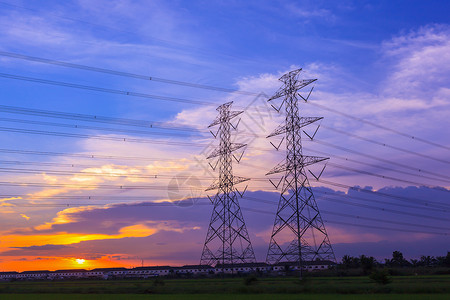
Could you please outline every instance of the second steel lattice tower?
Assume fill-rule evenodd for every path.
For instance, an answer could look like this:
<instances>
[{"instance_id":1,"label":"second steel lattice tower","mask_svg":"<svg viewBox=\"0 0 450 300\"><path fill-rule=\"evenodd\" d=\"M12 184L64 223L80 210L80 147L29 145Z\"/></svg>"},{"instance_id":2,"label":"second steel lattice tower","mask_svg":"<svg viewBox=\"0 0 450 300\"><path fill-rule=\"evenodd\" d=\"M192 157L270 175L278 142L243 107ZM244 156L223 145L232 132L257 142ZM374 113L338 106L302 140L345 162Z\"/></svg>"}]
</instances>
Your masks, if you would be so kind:
<instances>
[{"instance_id":1,"label":"second steel lattice tower","mask_svg":"<svg viewBox=\"0 0 450 300\"><path fill-rule=\"evenodd\" d=\"M336 260L330 242L306 173L306 167L315 163L326 160L327 158L303 155L301 137L301 128L323 118L320 117L300 117L298 103L300 98L306 101L309 97L303 97L299 91L317 79L299 79L300 69L285 74L279 79L284 85L267 101L272 101L276 99L283 99L278 109L274 106L278 112L284 105L285 109L285 121L272 133L268 137L285 134L286 143L286 159L266 174L269 175L281 173L282 177L276 186L281 188L281 193L267 255L267 263L290 262L296 262L301 273L303 261L322 260Z\"/></svg>"}]
</instances>

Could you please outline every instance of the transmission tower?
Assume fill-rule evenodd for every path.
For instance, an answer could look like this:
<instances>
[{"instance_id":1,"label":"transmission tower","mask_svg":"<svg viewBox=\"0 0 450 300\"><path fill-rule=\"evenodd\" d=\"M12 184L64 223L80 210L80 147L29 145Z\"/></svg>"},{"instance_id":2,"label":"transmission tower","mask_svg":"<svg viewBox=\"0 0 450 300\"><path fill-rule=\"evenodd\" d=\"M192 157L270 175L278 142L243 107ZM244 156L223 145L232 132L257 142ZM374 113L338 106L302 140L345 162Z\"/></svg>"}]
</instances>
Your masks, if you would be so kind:
<instances>
[{"instance_id":1,"label":"transmission tower","mask_svg":"<svg viewBox=\"0 0 450 300\"><path fill-rule=\"evenodd\" d=\"M236 157L233 152L239 149L243 149L247 144L235 143L231 143L231 128L237 129L231 124L231 120L242 113L242 111L230 111L232 101L222 105L217 108L219 115L208 128L219 125L218 132L214 136L219 137L220 141L219 147L210 153L207 159L218 157L217 163L212 169L219 167L219 178L207 190L218 190L212 201L214 206L203 249L200 264L205 265L228 264L251 262L256 262L254 253L239 204L238 200L238 196L242 197L243 193L240 193L235 187L236 184L249 180L248 178L239 177L233 175L232 166L232 160L235 159L239 162L240 158Z\"/></svg>"},{"instance_id":2,"label":"transmission tower","mask_svg":"<svg viewBox=\"0 0 450 300\"><path fill-rule=\"evenodd\" d=\"M285 134L278 147L272 144L278 150L282 141L286 139L286 159L270 171L266 175L282 173L282 178L276 182L270 181L276 188L281 187L281 193L267 255L267 263L290 262L296 262L301 276L303 261L322 260L330 260L335 261L335 256L309 182L306 172L306 167L315 163L327 160L329 158L302 155L301 128L322 119L322 117L300 117L298 105L299 97L306 102L312 91L312 87L306 99L298 91L317 80L315 79L299 79L300 69L285 74L279 79L284 85L267 101L272 101L276 99L283 99L278 108L272 103L273 108L279 112L284 104L285 110L285 122L278 127L267 138ZM315 137L303 132L311 138ZM317 179L319 178L308 170Z\"/></svg>"}]
</instances>

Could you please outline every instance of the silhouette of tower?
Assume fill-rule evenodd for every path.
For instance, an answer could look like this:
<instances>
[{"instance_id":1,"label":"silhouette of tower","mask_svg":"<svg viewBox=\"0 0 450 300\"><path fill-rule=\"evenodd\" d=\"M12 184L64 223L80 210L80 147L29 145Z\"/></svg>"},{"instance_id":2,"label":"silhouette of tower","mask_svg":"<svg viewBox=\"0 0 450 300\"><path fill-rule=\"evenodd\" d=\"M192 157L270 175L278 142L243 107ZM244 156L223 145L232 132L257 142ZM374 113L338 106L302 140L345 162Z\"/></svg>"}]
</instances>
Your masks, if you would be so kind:
<instances>
[{"instance_id":1,"label":"silhouette of tower","mask_svg":"<svg viewBox=\"0 0 450 300\"><path fill-rule=\"evenodd\" d=\"M301 277L302 267L302 261L323 260L335 260L334 253L309 182L306 173L306 167L315 163L329 159L324 157L308 156L302 154L301 128L323 118L321 117L299 117L298 98L303 99L306 103L312 91L312 87L306 99L298 92L317 79L299 79L300 69L285 74L279 79L284 85L268 101L280 98L282 102L279 107L272 106L279 112L284 104L285 110L285 122L278 127L267 138L283 134L286 141L286 159L270 171L266 175L281 173L284 174L277 185L272 182L276 188L281 187L281 193L267 255L267 263L290 262L297 262Z\"/></svg>"},{"instance_id":2,"label":"silhouette of tower","mask_svg":"<svg viewBox=\"0 0 450 300\"><path fill-rule=\"evenodd\" d=\"M236 150L244 148L247 144L235 143L231 143L231 127L236 128L231 124L231 120L242 113L242 111L231 111L230 108L233 102L229 102L222 105L217 108L219 115L208 128L219 125L218 133L214 137L219 137L220 141L219 147L214 150L206 159L218 157L218 161L213 169L219 168L219 178L207 190L218 190L212 201L213 205L213 210L202 253L200 264L204 265L227 264L250 262L256 262L254 253L238 201L238 195L242 197L242 195L235 187L236 184L249 180L248 178L233 176L232 165L233 158L237 160L233 153Z\"/></svg>"}]
</instances>

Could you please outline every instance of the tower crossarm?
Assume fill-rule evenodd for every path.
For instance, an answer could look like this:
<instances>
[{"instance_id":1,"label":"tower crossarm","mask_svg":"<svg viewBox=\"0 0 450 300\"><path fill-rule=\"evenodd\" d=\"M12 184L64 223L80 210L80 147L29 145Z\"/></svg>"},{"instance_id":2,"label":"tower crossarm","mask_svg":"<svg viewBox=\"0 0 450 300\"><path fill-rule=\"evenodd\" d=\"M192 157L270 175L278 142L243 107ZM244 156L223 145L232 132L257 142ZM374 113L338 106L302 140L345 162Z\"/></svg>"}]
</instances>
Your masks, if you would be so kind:
<instances>
[{"instance_id":1,"label":"tower crossarm","mask_svg":"<svg viewBox=\"0 0 450 300\"><path fill-rule=\"evenodd\" d=\"M235 185L249 180L251 179L237 176L233 176L233 185ZM217 189L221 187L219 181L216 181L208 187L205 191L207 191Z\"/></svg>"},{"instance_id":2,"label":"tower crossarm","mask_svg":"<svg viewBox=\"0 0 450 300\"><path fill-rule=\"evenodd\" d=\"M323 157L311 156L302 156L296 161L287 163L289 162L284 161L280 163L265 175L270 175L287 171L294 169L295 167L299 168L301 167L305 167L313 164L319 162L326 160L330 158Z\"/></svg>"},{"instance_id":3,"label":"tower crossarm","mask_svg":"<svg viewBox=\"0 0 450 300\"><path fill-rule=\"evenodd\" d=\"M305 79L303 80L298 80L294 85L294 90L298 91L299 90L308 85L316 81L318 79Z\"/></svg>"},{"instance_id":4,"label":"tower crossarm","mask_svg":"<svg viewBox=\"0 0 450 300\"><path fill-rule=\"evenodd\" d=\"M219 156L231 153L232 152L237 150L246 146L246 144L238 143L231 143L231 144L229 148L218 148L213 151L207 158L208 159Z\"/></svg>"},{"instance_id":5,"label":"tower crossarm","mask_svg":"<svg viewBox=\"0 0 450 300\"><path fill-rule=\"evenodd\" d=\"M294 126L293 130L297 131L301 128L317 121L323 119L323 117L301 117L299 123L295 125ZM287 125L285 124L280 124L269 136L268 134L267 138L286 133L288 130Z\"/></svg>"},{"instance_id":6,"label":"tower crossarm","mask_svg":"<svg viewBox=\"0 0 450 300\"><path fill-rule=\"evenodd\" d=\"M207 127L209 128L219 124L229 122L229 121L244 112L242 111L231 111L225 116L220 116L220 115Z\"/></svg>"},{"instance_id":7,"label":"tower crossarm","mask_svg":"<svg viewBox=\"0 0 450 300\"><path fill-rule=\"evenodd\" d=\"M285 96L285 94L286 94L284 89L279 89L273 96L268 99L268 101L274 100L281 97Z\"/></svg>"}]
</instances>

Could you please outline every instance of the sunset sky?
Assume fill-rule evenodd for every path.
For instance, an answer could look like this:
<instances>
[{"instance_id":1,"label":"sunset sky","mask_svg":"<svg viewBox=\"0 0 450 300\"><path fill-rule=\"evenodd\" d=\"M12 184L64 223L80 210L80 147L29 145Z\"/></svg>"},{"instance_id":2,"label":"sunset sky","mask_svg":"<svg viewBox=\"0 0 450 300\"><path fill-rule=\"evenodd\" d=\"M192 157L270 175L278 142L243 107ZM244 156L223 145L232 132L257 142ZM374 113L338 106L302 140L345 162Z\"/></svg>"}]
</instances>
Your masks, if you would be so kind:
<instances>
[{"instance_id":1,"label":"sunset sky","mask_svg":"<svg viewBox=\"0 0 450 300\"><path fill-rule=\"evenodd\" d=\"M240 202L258 262L265 259L279 195L264 174L283 159L284 152L275 150L269 142L280 143L280 138L266 138L283 120L283 116L271 108L266 101L280 86L279 77L290 70L303 68L303 78L318 78L308 102L299 104L301 116L324 116L323 120L304 129L311 136L319 128L313 142L304 134L304 154L330 157L320 181L310 179L338 261L344 255L370 255L382 260L398 249L409 259L425 255L443 256L450 250L450 118L450 44L449 3L445 1L142 1L121 0L34 1L0 0L0 96L0 186L0 271L13 271L121 266L198 264L212 208L205 191L217 175L209 166L206 155L217 143L207 127L217 116L216 107L232 100L234 110L243 110L238 132L233 132L233 140L248 144L241 162L233 166L235 175L251 178L245 196ZM319 174L325 163L311 167L312 173Z\"/></svg>"}]
</instances>

